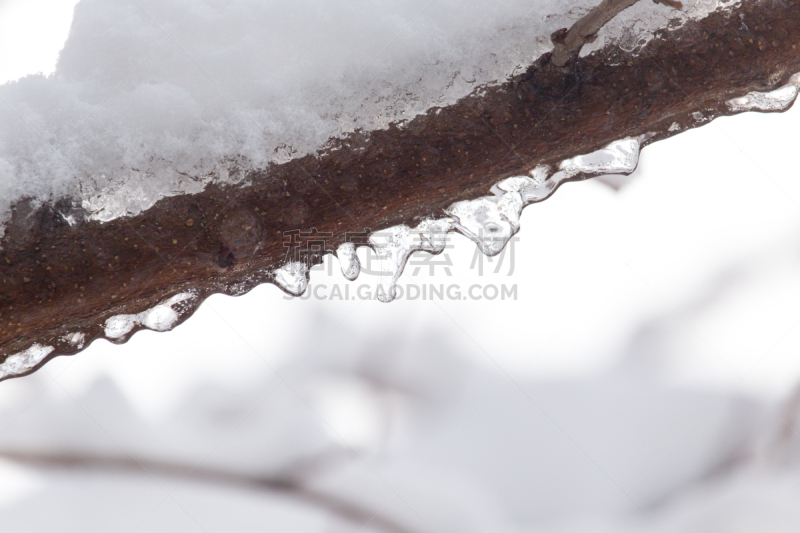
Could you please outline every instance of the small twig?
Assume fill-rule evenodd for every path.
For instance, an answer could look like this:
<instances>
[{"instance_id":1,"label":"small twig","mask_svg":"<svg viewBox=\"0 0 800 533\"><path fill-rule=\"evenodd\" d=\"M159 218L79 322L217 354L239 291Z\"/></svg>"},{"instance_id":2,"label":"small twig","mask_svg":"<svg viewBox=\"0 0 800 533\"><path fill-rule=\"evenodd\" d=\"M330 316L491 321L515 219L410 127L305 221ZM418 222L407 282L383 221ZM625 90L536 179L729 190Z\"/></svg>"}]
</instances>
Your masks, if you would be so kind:
<instances>
[{"instance_id":1,"label":"small twig","mask_svg":"<svg viewBox=\"0 0 800 533\"><path fill-rule=\"evenodd\" d=\"M593 42L597 36L597 32L618 14L639 1L640 0L603 0L600 4L579 20L568 30L564 28L558 30L550 37L555 46L552 56L552 62L559 67L564 67L572 60L576 58L585 44ZM656 3L660 3L678 9L682 9L682 3L677 0L652 0Z\"/></svg>"}]
</instances>

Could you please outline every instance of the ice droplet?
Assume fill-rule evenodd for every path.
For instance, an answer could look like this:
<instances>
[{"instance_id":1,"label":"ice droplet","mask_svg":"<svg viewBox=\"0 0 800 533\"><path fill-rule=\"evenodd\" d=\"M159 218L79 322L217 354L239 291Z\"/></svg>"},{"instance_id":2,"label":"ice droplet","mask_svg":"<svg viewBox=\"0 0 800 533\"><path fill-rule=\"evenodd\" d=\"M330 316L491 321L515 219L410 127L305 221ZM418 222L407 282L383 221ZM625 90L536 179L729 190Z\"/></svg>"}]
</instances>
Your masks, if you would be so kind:
<instances>
[{"instance_id":1,"label":"ice droplet","mask_svg":"<svg viewBox=\"0 0 800 533\"><path fill-rule=\"evenodd\" d=\"M745 111L756 111L769 112L782 111L788 108L796 99L800 90L800 72L791 77L786 85L773 91L767 92L751 92L744 96L732 99L727 102L728 106L734 111L740 112Z\"/></svg>"},{"instance_id":2,"label":"ice droplet","mask_svg":"<svg viewBox=\"0 0 800 533\"><path fill-rule=\"evenodd\" d=\"M54 348L50 346L43 346L39 344L35 344L26 350L10 356L0 365L0 380L7 377L19 375L32 369L44 360L48 355L54 351Z\"/></svg>"},{"instance_id":3,"label":"ice droplet","mask_svg":"<svg viewBox=\"0 0 800 533\"><path fill-rule=\"evenodd\" d=\"M139 314L125 314L113 316L106 321L104 332L105 336L110 339L118 339L130 333L136 325L141 325L152 330L161 332L171 330L179 318L178 312L172 307L195 296L191 293L181 293Z\"/></svg>"},{"instance_id":4,"label":"ice droplet","mask_svg":"<svg viewBox=\"0 0 800 533\"><path fill-rule=\"evenodd\" d=\"M172 327L179 317L177 313L169 305L158 305L143 314L140 320L141 324L149 329L156 331L166 331L172 328Z\"/></svg>"},{"instance_id":5,"label":"ice droplet","mask_svg":"<svg viewBox=\"0 0 800 533\"><path fill-rule=\"evenodd\" d=\"M356 251L355 244L348 242L339 246L336 253L339 260L342 273L346 279L353 281L357 278L360 272L360 263Z\"/></svg>"},{"instance_id":6,"label":"ice droplet","mask_svg":"<svg viewBox=\"0 0 800 533\"><path fill-rule=\"evenodd\" d=\"M275 281L283 290L294 296L298 296L304 293L308 284L308 280L307 276L308 270L307 266L302 262L291 261L274 271Z\"/></svg>"},{"instance_id":7,"label":"ice droplet","mask_svg":"<svg viewBox=\"0 0 800 533\"><path fill-rule=\"evenodd\" d=\"M109 318L106 322L104 333L107 338L114 339L121 338L132 330L137 323L137 315L116 315L116 316Z\"/></svg>"}]
</instances>

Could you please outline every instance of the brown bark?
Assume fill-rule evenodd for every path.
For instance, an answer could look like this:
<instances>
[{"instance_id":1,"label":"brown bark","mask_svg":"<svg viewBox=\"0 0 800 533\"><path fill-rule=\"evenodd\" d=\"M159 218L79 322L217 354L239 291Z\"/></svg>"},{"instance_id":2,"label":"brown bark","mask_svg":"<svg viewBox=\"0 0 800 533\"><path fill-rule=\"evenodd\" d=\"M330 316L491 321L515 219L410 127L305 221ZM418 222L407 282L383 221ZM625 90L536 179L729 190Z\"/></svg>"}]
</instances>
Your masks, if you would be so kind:
<instances>
[{"instance_id":1,"label":"brown bark","mask_svg":"<svg viewBox=\"0 0 800 533\"><path fill-rule=\"evenodd\" d=\"M286 255L284 231L314 229L324 235L324 249L332 250L346 239L347 232L362 233L401 224L415 225L425 216L440 216L452 202L486 195L493 184L504 177L526 173L537 164L554 164L567 157L593 151L619 138L653 132L651 143L675 134L669 127L676 122L684 129L701 125L707 118L730 113L724 101L754 90L774 90L800 69L800 0L751 1L727 13L716 13L671 32L662 31L635 57L610 46L571 63L569 70L554 66L549 53L503 85L480 89L452 106L431 111L403 125L335 141L325 151L264 170L250 171L246 186L211 186L200 194L166 198L139 215L106 223L86 222L70 227L61 214L81 215L65 201L33 209L28 201L17 204L0 250L0 361L37 343L55 347L53 355L75 353L77 349L63 339L68 333L85 332L87 342L102 335L104 322L112 315L141 312L183 290L194 289L198 296L181 313L185 320L203 299L214 293L240 294L271 279L270 270L281 265Z\"/></svg>"}]
</instances>

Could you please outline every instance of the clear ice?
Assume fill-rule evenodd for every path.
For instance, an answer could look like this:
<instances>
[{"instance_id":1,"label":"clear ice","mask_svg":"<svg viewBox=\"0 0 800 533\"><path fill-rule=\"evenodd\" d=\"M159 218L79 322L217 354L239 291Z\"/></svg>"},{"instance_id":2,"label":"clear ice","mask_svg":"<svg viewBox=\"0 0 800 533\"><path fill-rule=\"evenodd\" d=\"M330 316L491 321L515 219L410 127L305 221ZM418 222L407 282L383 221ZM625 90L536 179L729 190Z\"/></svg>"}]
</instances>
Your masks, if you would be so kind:
<instances>
[{"instance_id":1,"label":"clear ice","mask_svg":"<svg viewBox=\"0 0 800 533\"><path fill-rule=\"evenodd\" d=\"M291 261L280 268L274 271L275 281L283 290L295 296L298 296L304 293L308 284L308 268L304 262Z\"/></svg>"},{"instance_id":2,"label":"clear ice","mask_svg":"<svg viewBox=\"0 0 800 533\"><path fill-rule=\"evenodd\" d=\"M524 205L541 201L549 197L556 189L561 182L548 178L551 170L549 166L543 165L539 165L530 172L530 176L519 176L507 178L492 187L491 190L496 196L502 196L506 193L511 193L516 192L520 194Z\"/></svg>"},{"instance_id":3,"label":"clear ice","mask_svg":"<svg viewBox=\"0 0 800 533\"><path fill-rule=\"evenodd\" d=\"M579 174L599 175L604 174L630 174L637 168L641 142L650 137L645 135L637 137L630 137L613 142L604 148L586 155L582 155L563 161L558 168L567 175L564 179L571 178Z\"/></svg>"},{"instance_id":4,"label":"clear ice","mask_svg":"<svg viewBox=\"0 0 800 533\"><path fill-rule=\"evenodd\" d=\"M396 297L396 283L403 271L407 261L411 254L416 251L424 251L435 254L442 252L446 245L446 235L453 227L453 220L449 218L434 220L424 220L415 228L411 228L405 225L398 225L372 234L369 238L369 242L377 257L380 274L377 295L378 300L385 302L391 302Z\"/></svg>"},{"instance_id":5,"label":"clear ice","mask_svg":"<svg viewBox=\"0 0 800 533\"><path fill-rule=\"evenodd\" d=\"M520 225L519 220L523 206L523 198L520 192L507 192L500 196L488 196L473 200L462 201L452 205L448 210L449 214L456 219L454 226L456 230L475 242L484 254L491 257L500 253L507 243L519 229Z\"/></svg>"},{"instance_id":6,"label":"clear ice","mask_svg":"<svg viewBox=\"0 0 800 533\"><path fill-rule=\"evenodd\" d=\"M369 238L369 244L377 258L379 278L376 296L382 303L395 300L397 283L409 258L414 252L423 251L434 254L442 253L446 245L448 231L458 231L474 242L484 254L491 257L500 253L509 241L520 229L520 217L524 206L547 199L562 183L578 176L593 177L609 174L632 174L637 167L641 145L651 134L616 140L598 151L561 161L555 174L548 165L537 165L528 175L505 178L489 190L494 195L453 203L445 212L448 216L444 218L423 220L416 228L400 225L372 233ZM274 272L276 283L289 293L298 296L306 290L308 269L304 263L290 262ZM360 267L355 245L349 242L340 246L336 252L344 278L352 281L359 275Z\"/></svg>"},{"instance_id":7,"label":"clear ice","mask_svg":"<svg viewBox=\"0 0 800 533\"><path fill-rule=\"evenodd\" d=\"M727 102L729 107L734 111L758 111L769 112L782 111L788 108L796 99L800 90L800 72L793 75L785 86L770 92L751 92L744 96L732 99Z\"/></svg>"},{"instance_id":8,"label":"clear ice","mask_svg":"<svg viewBox=\"0 0 800 533\"><path fill-rule=\"evenodd\" d=\"M491 188L495 195L453 204L447 212L456 219L455 229L474 241L488 257L499 254L513 235L519 231L519 220L523 206L541 201L551 195L561 183L582 174L593 176L605 174L628 174L633 172L638 164L640 145L646 136L627 138L613 142L601 150L565 160L559 165L559 171L548 177L550 169L543 165L536 166L529 176L518 176L507 178Z\"/></svg>"},{"instance_id":9,"label":"clear ice","mask_svg":"<svg viewBox=\"0 0 800 533\"><path fill-rule=\"evenodd\" d=\"M173 307L177 304L193 298L194 294L186 292L176 295L166 301L138 314L117 315L108 319L105 325L104 335L110 339L118 339L130 333L136 325L141 325L152 330L161 332L171 330L179 318L179 314Z\"/></svg>"},{"instance_id":10,"label":"clear ice","mask_svg":"<svg viewBox=\"0 0 800 533\"><path fill-rule=\"evenodd\" d=\"M340 267L343 275L348 280L353 281L357 278L360 272L360 263L357 255L355 245L350 241L339 246L336 253L340 263Z\"/></svg>"},{"instance_id":11,"label":"clear ice","mask_svg":"<svg viewBox=\"0 0 800 533\"><path fill-rule=\"evenodd\" d=\"M35 344L26 350L10 356L0 365L0 379L8 377L22 374L32 369L44 360L48 355L54 351L54 347Z\"/></svg>"}]
</instances>

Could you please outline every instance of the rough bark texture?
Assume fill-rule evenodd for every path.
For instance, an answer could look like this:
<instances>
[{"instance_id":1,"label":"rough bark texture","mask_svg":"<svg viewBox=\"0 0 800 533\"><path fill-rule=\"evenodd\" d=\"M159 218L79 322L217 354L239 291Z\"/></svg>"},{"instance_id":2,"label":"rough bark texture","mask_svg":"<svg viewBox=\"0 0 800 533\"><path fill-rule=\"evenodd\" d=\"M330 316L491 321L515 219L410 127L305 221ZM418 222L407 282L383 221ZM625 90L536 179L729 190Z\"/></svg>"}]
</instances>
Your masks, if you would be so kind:
<instances>
[{"instance_id":1,"label":"rough bark texture","mask_svg":"<svg viewBox=\"0 0 800 533\"><path fill-rule=\"evenodd\" d=\"M554 164L567 157L592 151L620 138L652 132L651 143L675 134L673 122L685 129L701 125L712 117L730 113L724 101L750 91L775 89L800 69L800 0L762 0L691 23L675 31L659 33L636 57L611 47L572 62L567 70L554 65L549 54L503 85L479 90L452 106L431 111L403 125L335 141L324 152L251 173L245 186L212 186L200 194L166 198L141 215L105 223L85 222L70 227L61 213L82 214L65 201L33 210L29 201L17 204L0 250L0 361L37 343L55 347L54 356L77 352L63 337L74 332L85 332L87 342L102 335L104 321L117 314L140 313L180 291L194 289L199 295L180 316L185 320L203 299L214 293L240 294L271 279L270 270L281 265L286 255L284 231L315 229L326 235L324 248L331 251L351 234L418 222L425 216L440 216L452 202L484 196L495 182L508 176L526 173L537 164Z\"/></svg>"}]
</instances>

